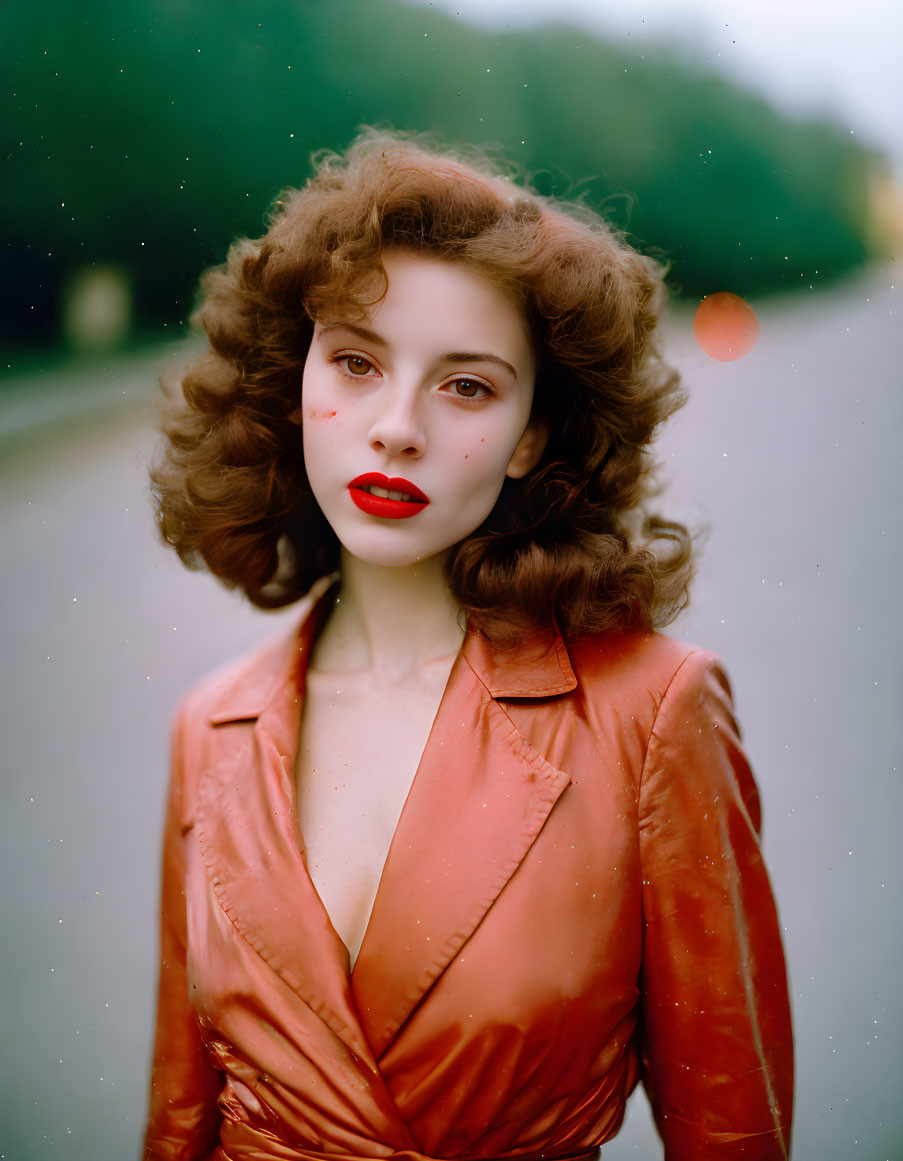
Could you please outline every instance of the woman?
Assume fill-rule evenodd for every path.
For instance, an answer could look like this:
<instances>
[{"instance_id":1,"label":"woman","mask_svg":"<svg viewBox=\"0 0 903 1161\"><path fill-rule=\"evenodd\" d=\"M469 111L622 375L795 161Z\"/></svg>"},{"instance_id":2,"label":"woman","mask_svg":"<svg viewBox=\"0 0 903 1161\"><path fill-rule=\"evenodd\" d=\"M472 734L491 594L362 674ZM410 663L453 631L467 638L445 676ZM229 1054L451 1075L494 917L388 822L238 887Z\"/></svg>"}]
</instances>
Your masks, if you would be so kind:
<instances>
[{"instance_id":1,"label":"woman","mask_svg":"<svg viewBox=\"0 0 903 1161\"><path fill-rule=\"evenodd\" d=\"M682 401L675 374L661 362L652 336L662 295L660 273L587 211L552 204L489 170L405 139L369 132L281 202L265 238L233 246L227 265L206 275L202 317L211 348L187 370L154 483L161 533L187 563L202 564L263 608L303 601L292 632L208 678L182 699L174 719L172 776L165 832L160 990L146 1158L589 1158L618 1131L631 1089L645 1083L669 1160L787 1157L793 1076L786 978L775 910L758 843L759 802L732 715L728 685L717 657L653 633L683 606L690 567L687 531L645 514L652 432Z\"/></svg>"}]
</instances>

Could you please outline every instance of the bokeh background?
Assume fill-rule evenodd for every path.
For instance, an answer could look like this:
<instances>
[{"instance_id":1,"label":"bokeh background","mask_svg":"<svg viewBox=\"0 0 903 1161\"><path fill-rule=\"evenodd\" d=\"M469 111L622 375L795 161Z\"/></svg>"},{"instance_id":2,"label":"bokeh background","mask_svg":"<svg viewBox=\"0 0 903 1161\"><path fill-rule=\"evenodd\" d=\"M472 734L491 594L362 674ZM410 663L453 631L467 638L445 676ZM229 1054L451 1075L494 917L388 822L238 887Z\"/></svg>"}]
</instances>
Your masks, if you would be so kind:
<instances>
[{"instance_id":1,"label":"bokeh background","mask_svg":"<svg viewBox=\"0 0 903 1161\"><path fill-rule=\"evenodd\" d=\"M542 192L587 202L670 268L666 344L692 395L661 441L669 512L710 529L692 605L670 631L724 655L765 805L765 846L786 935L798 1045L797 1161L903 1158L900 814L900 525L893 498L901 496L901 340L896 269L903 235L903 93L896 73L903 18L894 4L651 0L640 6L577 0L290 0L214 5L197 0L4 1L0 9L3 115L0 509L2 516L3 729L0 1155L13 1161L137 1158L143 1126L155 989L157 866L170 708L179 692L213 666L276 631L293 613L256 614L203 575L188 573L155 542L145 479L153 449L156 378L182 361L199 271L221 260L236 234L259 234L278 190L307 179L312 151L343 148L363 123L440 131L447 140L492 145ZM712 362L693 340L692 313L702 296L725 289L750 300L763 328L754 351L735 363ZM604 1161L662 1156L642 1093Z\"/></svg>"}]
</instances>

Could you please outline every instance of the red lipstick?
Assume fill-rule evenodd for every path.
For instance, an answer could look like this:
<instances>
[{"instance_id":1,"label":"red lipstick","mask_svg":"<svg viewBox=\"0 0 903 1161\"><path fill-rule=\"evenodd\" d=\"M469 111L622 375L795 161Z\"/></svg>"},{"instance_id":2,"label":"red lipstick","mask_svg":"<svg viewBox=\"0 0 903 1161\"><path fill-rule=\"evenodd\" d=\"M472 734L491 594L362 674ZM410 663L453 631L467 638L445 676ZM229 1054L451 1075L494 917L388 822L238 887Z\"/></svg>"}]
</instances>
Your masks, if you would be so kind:
<instances>
[{"instance_id":1,"label":"red lipstick","mask_svg":"<svg viewBox=\"0 0 903 1161\"><path fill-rule=\"evenodd\" d=\"M419 488L403 478L397 477L390 478L376 472L368 472L357 477L348 484L348 491L354 503L367 514L390 519L404 519L415 515L429 505L429 499ZM369 486L375 486L388 492L401 492L412 498L402 500L374 495L365 489Z\"/></svg>"}]
</instances>

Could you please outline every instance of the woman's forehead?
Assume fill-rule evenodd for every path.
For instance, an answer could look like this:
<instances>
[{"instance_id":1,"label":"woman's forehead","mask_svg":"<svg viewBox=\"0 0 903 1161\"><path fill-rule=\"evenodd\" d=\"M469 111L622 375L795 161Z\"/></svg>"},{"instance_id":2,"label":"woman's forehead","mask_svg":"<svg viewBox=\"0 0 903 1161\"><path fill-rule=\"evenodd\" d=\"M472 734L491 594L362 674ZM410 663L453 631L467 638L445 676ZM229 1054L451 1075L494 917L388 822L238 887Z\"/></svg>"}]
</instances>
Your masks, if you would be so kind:
<instances>
[{"instance_id":1,"label":"woman's forehead","mask_svg":"<svg viewBox=\"0 0 903 1161\"><path fill-rule=\"evenodd\" d=\"M383 252L379 269L363 272L359 281L353 284L346 300L333 302L318 313L316 321L325 326L346 321L366 327L378 318L388 318L398 311L435 318L430 312L442 311L440 318L456 323L467 323L480 329L501 325L530 333L527 314L517 295L471 263L441 257L404 248L394 248Z\"/></svg>"},{"instance_id":2,"label":"woman's forehead","mask_svg":"<svg viewBox=\"0 0 903 1161\"><path fill-rule=\"evenodd\" d=\"M487 360L511 369L515 378L528 378L535 373L534 343L521 307L486 277L465 266L434 259L389 255L385 265L388 287L380 301L366 308L351 303L346 313L340 303L318 319L318 336L325 338L341 330L365 341L387 348L403 347L462 361L474 361L477 355L487 355Z\"/></svg>"}]
</instances>

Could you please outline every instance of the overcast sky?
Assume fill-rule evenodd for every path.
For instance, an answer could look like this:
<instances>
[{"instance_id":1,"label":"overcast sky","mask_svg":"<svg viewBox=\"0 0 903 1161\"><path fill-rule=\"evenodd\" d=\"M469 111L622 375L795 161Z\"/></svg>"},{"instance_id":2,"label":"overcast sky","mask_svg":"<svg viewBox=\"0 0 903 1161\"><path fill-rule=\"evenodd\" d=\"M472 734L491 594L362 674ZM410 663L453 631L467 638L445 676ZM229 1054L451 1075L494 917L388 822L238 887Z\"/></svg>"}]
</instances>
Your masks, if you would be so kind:
<instances>
[{"instance_id":1,"label":"overcast sky","mask_svg":"<svg viewBox=\"0 0 903 1161\"><path fill-rule=\"evenodd\" d=\"M859 138L888 150L898 176L903 180L903 71L900 66L903 49L903 4L898 0L430 0L410 0L416 4L443 9L475 22L514 27L542 21L575 21L637 47L667 40L684 52L766 95L776 104L792 112L826 111Z\"/></svg>"}]
</instances>

